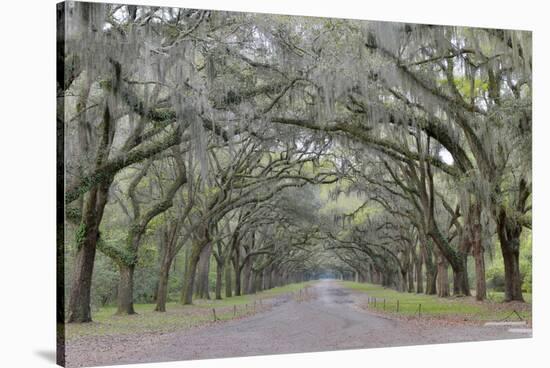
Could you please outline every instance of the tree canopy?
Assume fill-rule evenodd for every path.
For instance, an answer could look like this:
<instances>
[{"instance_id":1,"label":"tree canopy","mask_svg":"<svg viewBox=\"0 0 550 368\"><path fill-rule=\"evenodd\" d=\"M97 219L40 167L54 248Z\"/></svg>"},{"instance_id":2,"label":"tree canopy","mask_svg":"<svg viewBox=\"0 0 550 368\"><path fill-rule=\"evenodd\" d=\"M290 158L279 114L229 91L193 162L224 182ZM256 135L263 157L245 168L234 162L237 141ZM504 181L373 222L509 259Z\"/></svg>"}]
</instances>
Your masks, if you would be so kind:
<instances>
[{"instance_id":1,"label":"tree canopy","mask_svg":"<svg viewBox=\"0 0 550 368\"><path fill-rule=\"evenodd\" d=\"M116 300L119 314L133 314L135 300L155 301L157 312L166 311L166 300L176 298L189 305L195 297L230 297L295 281L332 276L374 282L406 291L440 295L470 295L472 288L480 301L487 297L486 259L501 265L505 300L523 301L522 286L530 283L520 265L520 253L531 240L531 62L531 32L518 31L141 6L70 2L58 7L58 130L63 138L65 226L57 246L66 263L67 321L84 322L92 320L91 305Z\"/></svg>"}]
</instances>

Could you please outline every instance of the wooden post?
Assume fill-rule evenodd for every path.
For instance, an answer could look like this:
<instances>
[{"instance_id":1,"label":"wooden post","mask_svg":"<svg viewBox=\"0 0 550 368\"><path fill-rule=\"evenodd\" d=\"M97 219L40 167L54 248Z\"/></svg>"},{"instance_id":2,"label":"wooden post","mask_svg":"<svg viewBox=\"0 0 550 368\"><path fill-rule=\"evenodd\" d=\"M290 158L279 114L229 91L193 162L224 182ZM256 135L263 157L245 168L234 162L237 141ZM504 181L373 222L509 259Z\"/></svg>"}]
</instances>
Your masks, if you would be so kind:
<instances>
[{"instance_id":1,"label":"wooden post","mask_svg":"<svg viewBox=\"0 0 550 368\"><path fill-rule=\"evenodd\" d=\"M237 310L236 305L234 305L234 310L233 308L234 316L236 316Z\"/></svg>"},{"instance_id":2,"label":"wooden post","mask_svg":"<svg viewBox=\"0 0 550 368\"><path fill-rule=\"evenodd\" d=\"M256 300L254 300L254 313L256 310Z\"/></svg>"},{"instance_id":3,"label":"wooden post","mask_svg":"<svg viewBox=\"0 0 550 368\"><path fill-rule=\"evenodd\" d=\"M383 309L385 312L386 306L386 301L384 297L383 302Z\"/></svg>"},{"instance_id":4,"label":"wooden post","mask_svg":"<svg viewBox=\"0 0 550 368\"><path fill-rule=\"evenodd\" d=\"M374 299L374 308L376 308L376 296Z\"/></svg>"},{"instance_id":5,"label":"wooden post","mask_svg":"<svg viewBox=\"0 0 550 368\"><path fill-rule=\"evenodd\" d=\"M214 320L215 322L217 320L216 311L215 313L215 308L212 308Z\"/></svg>"},{"instance_id":6,"label":"wooden post","mask_svg":"<svg viewBox=\"0 0 550 368\"><path fill-rule=\"evenodd\" d=\"M399 300L397 300L396 311L398 314L399 310Z\"/></svg>"},{"instance_id":7,"label":"wooden post","mask_svg":"<svg viewBox=\"0 0 550 368\"><path fill-rule=\"evenodd\" d=\"M419 304L419 308L418 312L419 318L421 315L421 304Z\"/></svg>"}]
</instances>

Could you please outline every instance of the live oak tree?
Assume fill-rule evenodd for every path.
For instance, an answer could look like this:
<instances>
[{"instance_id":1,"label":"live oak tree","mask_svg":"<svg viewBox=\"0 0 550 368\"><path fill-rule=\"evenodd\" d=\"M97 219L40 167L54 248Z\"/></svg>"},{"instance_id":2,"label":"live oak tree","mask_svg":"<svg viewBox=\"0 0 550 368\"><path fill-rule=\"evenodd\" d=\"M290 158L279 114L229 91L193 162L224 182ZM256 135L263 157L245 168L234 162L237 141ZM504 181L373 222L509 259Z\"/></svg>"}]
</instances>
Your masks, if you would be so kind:
<instances>
[{"instance_id":1,"label":"live oak tree","mask_svg":"<svg viewBox=\"0 0 550 368\"><path fill-rule=\"evenodd\" d=\"M126 5L73 3L59 7L61 24L57 92L61 107L57 118L65 133L65 213L69 247L74 248L68 292L67 322L91 322L91 296L97 249L116 263L118 314L134 314L135 278L145 248L155 242L154 302L156 311L164 312L178 274L177 292L186 305L195 297L210 298L210 266L215 265L215 298L230 297L327 274L384 284L406 291L448 296L451 292L447 269L452 269L452 292L456 295L470 295L467 259L474 258L476 299L483 300L487 292L485 269L486 256L497 242L504 263L505 300L523 301L519 263L522 232L531 226L531 36L530 32L296 17ZM344 195L353 205L337 208Z\"/></svg>"}]
</instances>

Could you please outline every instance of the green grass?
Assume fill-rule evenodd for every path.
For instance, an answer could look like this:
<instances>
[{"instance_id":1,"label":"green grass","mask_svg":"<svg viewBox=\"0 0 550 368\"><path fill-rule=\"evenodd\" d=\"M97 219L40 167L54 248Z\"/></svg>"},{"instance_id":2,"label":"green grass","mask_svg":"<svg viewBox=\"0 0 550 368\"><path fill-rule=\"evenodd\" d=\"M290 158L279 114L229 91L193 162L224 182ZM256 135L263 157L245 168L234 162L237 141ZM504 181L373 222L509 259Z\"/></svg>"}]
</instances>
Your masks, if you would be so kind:
<instances>
[{"instance_id":1,"label":"green grass","mask_svg":"<svg viewBox=\"0 0 550 368\"><path fill-rule=\"evenodd\" d=\"M174 302L167 303L167 312L162 313L154 312L155 304L134 304L134 308L137 314L128 316L115 316L116 306L109 306L101 308L92 314L93 322L78 324L67 324L65 329L67 341L80 337L150 333L159 332L169 332L213 322L213 307L216 311L217 320L228 320L245 316L267 308L267 304L260 301L271 298L287 293L295 292L307 286L309 282L283 286L250 295L236 296L219 300L194 300L194 305L184 305Z\"/></svg>"},{"instance_id":2,"label":"green grass","mask_svg":"<svg viewBox=\"0 0 550 368\"><path fill-rule=\"evenodd\" d=\"M430 295L400 292L377 285L344 281L342 285L350 289L366 293L372 299L367 308L380 312L391 313L407 316L418 316L420 307L421 316L445 319L476 321L490 321L501 320L507 317L511 320L518 319L516 314L511 315L515 309L523 319L531 320L531 306L528 302L524 304L514 303L502 303L503 296L496 293L491 294L492 300L481 302L475 301L474 297L457 297L441 298ZM531 301L531 296L526 294L526 300ZM396 310L399 300L399 311Z\"/></svg>"},{"instance_id":3,"label":"green grass","mask_svg":"<svg viewBox=\"0 0 550 368\"><path fill-rule=\"evenodd\" d=\"M504 292L490 291L488 291L487 299L490 301L499 302L503 302L504 300ZM530 293L525 293L524 291L523 295L525 302L529 303L530 305L532 302L532 294Z\"/></svg>"}]
</instances>

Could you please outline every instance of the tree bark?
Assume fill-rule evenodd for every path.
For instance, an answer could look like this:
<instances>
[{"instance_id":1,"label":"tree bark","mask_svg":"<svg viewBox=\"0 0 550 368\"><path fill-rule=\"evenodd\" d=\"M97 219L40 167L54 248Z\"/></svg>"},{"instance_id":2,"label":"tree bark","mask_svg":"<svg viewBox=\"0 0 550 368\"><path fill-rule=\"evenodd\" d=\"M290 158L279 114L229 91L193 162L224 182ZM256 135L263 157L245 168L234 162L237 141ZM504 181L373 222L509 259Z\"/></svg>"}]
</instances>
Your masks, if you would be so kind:
<instances>
[{"instance_id":1,"label":"tree bark","mask_svg":"<svg viewBox=\"0 0 550 368\"><path fill-rule=\"evenodd\" d=\"M91 288L92 278L98 239L100 235L99 228L108 196L108 191L112 180L108 180L100 185L95 187L88 193L84 208L83 215L80 226L81 231L78 236L77 243L78 249L75 261L74 269L72 277L69 299L67 322L72 323L92 322L90 302L91 304Z\"/></svg>"},{"instance_id":2,"label":"tree bark","mask_svg":"<svg viewBox=\"0 0 550 368\"><path fill-rule=\"evenodd\" d=\"M218 301L222 299L222 282L224 269L224 265L222 261L216 261L216 278L215 293L215 297Z\"/></svg>"},{"instance_id":3,"label":"tree bark","mask_svg":"<svg viewBox=\"0 0 550 368\"><path fill-rule=\"evenodd\" d=\"M209 279L210 261L212 250L212 244L210 243L204 247L201 252L200 257L198 264L196 288L196 297L204 299L210 299L209 290Z\"/></svg>"},{"instance_id":4,"label":"tree bark","mask_svg":"<svg viewBox=\"0 0 550 368\"><path fill-rule=\"evenodd\" d=\"M513 224L508 218L504 209L502 209L497 222L497 230L504 262L505 284L505 301L524 301L521 286L522 281L519 266L520 235L522 230L521 225Z\"/></svg>"},{"instance_id":5,"label":"tree bark","mask_svg":"<svg viewBox=\"0 0 550 368\"><path fill-rule=\"evenodd\" d=\"M445 258L440 254L438 256L437 268L438 266L437 279L437 295L440 297L447 297L450 295L449 286L448 268L448 264Z\"/></svg>"},{"instance_id":6,"label":"tree bark","mask_svg":"<svg viewBox=\"0 0 550 368\"><path fill-rule=\"evenodd\" d=\"M468 278L467 271L467 255L462 253L459 257L459 263L460 267L453 267L453 294L456 296L467 296L471 295L470 291Z\"/></svg>"},{"instance_id":7,"label":"tree bark","mask_svg":"<svg viewBox=\"0 0 550 368\"><path fill-rule=\"evenodd\" d=\"M182 296L182 300L183 304L188 305L192 304L194 287L195 281L195 276L198 262L199 262L202 247L200 243L194 243L190 252L187 266L185 271L183 291Z\"/></svg>"},{"instance_id":8,"label":"tree bark","mask_svg":"<svg viewBox=\"0 0 550 368\"><path fill-rule=\"evenodd\" d=\"M119 278L117 301L118 301L116 315L131 315L136 313L133 307L133 284L135 265L130 265L120 264L119 267L120 280Z\"/></svg>"},{"instance_id":9,"label":"tree bark","mask_svg":"<svg viewBox=\"0 0 550 368\"><path fill-rule=\"evenodd\" d=\"M430 240L426 239L426 243L422 248L424 253L422 254L425 267L426 279L426 286L425 293L428 295L434 295L437 293L436 289L437 267L434 263L432 254L433 252L431 248L433 246L427 244Z\"/></svg>"},{"instance_id":10,"label":"tree bark","mask_svg":"<svg viewBox=\"0 0 550 368\"><path fill-rule=\"evenodd\" d=\"M472 249L475 262L476 286L476 300L480 301L485 300L487 295L486 288L486 276L485 271L484 250L481 233L481 224L477 220L472 229L473 235L472 233L473 238L472 241L473 249Z\"/></svg>"},{"instance_id":11,"label":"tree bark","mask_svg":"<svg viewBox=\"0 0 550 368\"><path fill-rule=\"evenodd\" d=\"M410 293L414 293L415 289L414 284L414 277L413 268L413 264L412 262L409 266L408 273L408 292Z\"/></svg>"},{"instance_id":12,"label":"tree bark","mask_svg":"<svg viewBox=\"0 0 550 368\"><path fill-rule=\"evenodd\" d=\"M232 284L231 267L229 259L228 259L227 263L225 266L225 294L226 298L232 297Z\"/></svg>"},{"instance_id":13,"label":"tree bark","mask_svg":"<svg viewBox=\"0 0 550 368\"><path fill-rule=\"evenodd\" d=\"M235 296L240 296L241 294L241 280L240 263L240 259L239 254L240 254L239 250L236 249L233 261L233 265L235 274Z\"/></svg>"},{"instance_id":14,"label":"tree bark","mask_svg":"<svg viewBox=\"0 0 550 368\"><path fill-rule=\"evenodd\" d=\"M158 288L157 293L155 311L160 312L166 312L166 306L168 290L169 265L167 266L163 261L159 274Z\"/></svg>"},{"instance_id":15,"label":"tree bark","mask_svg":"<svg viewBox=\"0 0 550 368\"><path fill-rule=\"evenodd\" d=\"M242 295L249 294L250 290L250 275L251 271L250 266L250 259L247 259L243 268L242 284L241 288L241 293Z\"/></svg>"}]
</instances>

